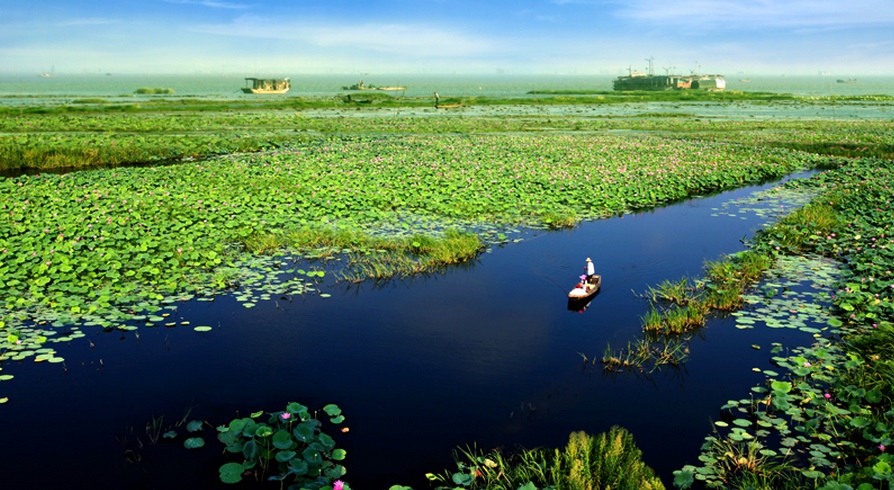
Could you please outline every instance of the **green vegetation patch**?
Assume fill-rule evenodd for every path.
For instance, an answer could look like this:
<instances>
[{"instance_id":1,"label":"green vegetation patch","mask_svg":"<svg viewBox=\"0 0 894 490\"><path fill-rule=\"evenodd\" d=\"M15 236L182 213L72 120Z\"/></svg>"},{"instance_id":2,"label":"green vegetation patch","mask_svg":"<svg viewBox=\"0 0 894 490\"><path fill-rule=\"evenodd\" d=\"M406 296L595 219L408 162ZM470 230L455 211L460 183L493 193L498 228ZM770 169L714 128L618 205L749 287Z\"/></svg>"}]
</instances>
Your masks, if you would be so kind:
<instances>
[{"instance_id":1,"label":"green vegetation patch","mask_svg":"<svg viewBox=\"0 0 894 490\"><path fill-rule=\"evenodd\" d=\"M691 195L783 176L810 163L796 153L717 143L695 144L649 136L593 136L572 134L487 134L477 135L316 138L278 150L176 165L23 176L0 180L0 287L5 309L0 321L23 332L23 351L40 344L39 338L69 339L71 335L55 335L66 324L130 330L139 324L156 325L168 323L153 316L179 299L238 289L237 298L250 308L273 290L294 294L317 291L312 284L321 278L297 266L274 269L254 252L276 252L283 246L302 251L299 256L321 258L337 247L352 271L344 276L353 280L432 270L471 258L485 243L471 234L490 228L485 235L494 240L506 239L497 226L552 227L563 219L593 219L657 205ZM265 284L263 279L273 274L283 278ZM330 229L337 240L328 242ZM310 229L312 239L301 238Z\"/></svg>"}]
</instances>

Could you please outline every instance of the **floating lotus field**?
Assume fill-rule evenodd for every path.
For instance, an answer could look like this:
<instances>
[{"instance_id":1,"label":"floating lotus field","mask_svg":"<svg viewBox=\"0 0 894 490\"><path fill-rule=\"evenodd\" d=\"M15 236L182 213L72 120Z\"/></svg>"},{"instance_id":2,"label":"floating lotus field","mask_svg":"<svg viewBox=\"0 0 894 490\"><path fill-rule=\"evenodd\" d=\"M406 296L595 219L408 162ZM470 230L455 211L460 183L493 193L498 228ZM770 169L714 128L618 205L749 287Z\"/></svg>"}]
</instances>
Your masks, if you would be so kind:
<instances>
[{"instance_id":1,"label":"floating lotus field","mask_svg":"<svg viewBox=\"0 0 894 490\"><path fill-rule=\"evenodd\" d=\"M322 134L337 137L349 135L364 137L374 134L430 134L593 131L598 132L619 130L655 132L693 139L742 143L751 146L779 146L826 154L857 154L870 157L890 158L894 152L890 141L891 121L755 120L698 117L693 114L643 114L627 117L560 115L548 117L542 115L508 113L501 116L486 112L469 117L437 117L433 114L420 113L397 117L373 112L348 113L331 110L313 111L218 112L146 113L120 113L6 114L0 120L0 169L43 169L97 167L154 162L175 162L248 151L267 151L300 141L316 141Z\"/></svg>"}]
</instances>

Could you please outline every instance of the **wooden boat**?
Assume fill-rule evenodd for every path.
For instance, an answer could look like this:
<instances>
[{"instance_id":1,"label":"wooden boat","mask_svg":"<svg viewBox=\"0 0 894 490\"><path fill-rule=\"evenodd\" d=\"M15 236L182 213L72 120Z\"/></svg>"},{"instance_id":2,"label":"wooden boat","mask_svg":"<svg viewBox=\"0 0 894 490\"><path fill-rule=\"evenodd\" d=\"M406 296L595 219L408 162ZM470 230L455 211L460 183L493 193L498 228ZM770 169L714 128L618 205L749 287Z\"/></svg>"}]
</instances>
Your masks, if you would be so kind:
<instances>
[{"instance_id":1,"label":"wooden boat","mask_svg":"<svg viewBox=\"0 0 894 490\"><path fill-rule=\"evenodd\" d=\"M601 284L601 275L594 275L585 283L579 283L580 287L576 287L568 293L568 298L572 300L581 300L590 298L600 290Z\"/></svg>"},{"instance_id":2,"label":"wooden boat","mask_svg":"<svg viewBox=\"0 0 894 490\"><path fill-rule=\"evenodd\" d=\"M250 86L242 88L243 93L258 94L283 94L289 91L290 87L290 78L263 79L250 77L245 78L245 80Z\"/></svg>"}]
</instances>

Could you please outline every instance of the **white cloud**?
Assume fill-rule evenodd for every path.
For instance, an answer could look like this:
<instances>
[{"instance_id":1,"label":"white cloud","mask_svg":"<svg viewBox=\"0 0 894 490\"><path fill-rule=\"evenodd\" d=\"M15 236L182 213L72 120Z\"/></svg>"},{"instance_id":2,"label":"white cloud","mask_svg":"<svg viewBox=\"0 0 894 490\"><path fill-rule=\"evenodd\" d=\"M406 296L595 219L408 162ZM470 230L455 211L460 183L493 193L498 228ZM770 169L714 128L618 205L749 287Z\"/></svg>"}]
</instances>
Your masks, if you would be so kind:
<instances>
[{"instance_id":1,"label":"white cloud","mask_svg":"<svg viewBox=\"0 0 894 490\"><path fill-rule=\"evenodd\" d=\"M194 4L212 8L229 9L236 9L238 10L251 8L251 5L230 2L226 2L211 0L164 0L165 2L175 4Z\"/></svg>"},{"instance_id":2,"label":"white cloud","mask_svg":"<svg viewBox=\"0 0 894 490\"><path fill-rule=\"evenodd\" d=\"M378 23L374 22L355 24L302 21L285 21L253 16L242 16L231 23L202 25L189 27L192 31L208 34L254 38L299 41L314 46L329 48L352 48L359 52L373 51L404 56L478 56L494 50L494 41L483 37L445 29L432 25L418 24Z\"/></svg>"},{"instance_id":3,"label":"white cloud","mask_svg":"<svg viewBox=\"0 0 894 490\"><path fill-rule=\"evenodd\" d=\"M55 26L60 27L93 26L117 24L119 21L114 19L100 18L81 18L79 19L74 19L56 22L54 24Z\"/></svg>"},{"instance_id":4,"label":"white cloud","mask_svg":"<svg viewBox=\"0 0 894 490\"><path fill-rule=\"evenodd\" d=\"M633 0L615 12L618 16L655 24L707 30L725 30L731 28L828 28L894 24L894 13L889 0L868 0L857 2L847 2L839 0Z\"/></svg>"}]
</instances>

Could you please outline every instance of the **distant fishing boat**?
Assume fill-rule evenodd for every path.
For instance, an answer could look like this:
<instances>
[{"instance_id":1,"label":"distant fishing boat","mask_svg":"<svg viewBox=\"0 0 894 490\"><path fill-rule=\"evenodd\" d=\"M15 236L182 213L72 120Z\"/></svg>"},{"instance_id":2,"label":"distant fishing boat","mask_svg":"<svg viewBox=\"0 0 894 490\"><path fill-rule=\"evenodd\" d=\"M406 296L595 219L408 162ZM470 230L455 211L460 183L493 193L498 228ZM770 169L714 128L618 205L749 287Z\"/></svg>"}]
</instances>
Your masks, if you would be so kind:
<instances>
[{"instance_id":1,"label":"distant fishing boat","mask_svg":"<svg viewBox=\"0 0 894 490\"><path fill-rule=\"evenodd\" d=\"M242 88L242 91L247 94L284 94L290 90L290 78L275 78L269 79L246 77L245 80L248 86Z\"/></svg>"},{"instance_id":2,"label":"distant fishing boat","mask_svg":"<svg viewBox=\"0 0 894 490\"><path fill-rule=\"evenodd\" d=\"M856 83L857 81L857 79L852 78L850 79L839 79L835 81L838 83Z\"/></svg>"},{"instance_id":3,"label":"distant fishing boat","mask_svg":"<svg viewBox=\"0 0 894 490\"><path fill-rule=\"evenodd\" d=\"M358 83L348 86L342 86L342 90L368 90L391 91L397 91L406 90L406 86L378 86L371 84L365 84L361 79Z\"/></svg>"}]
</instances>

